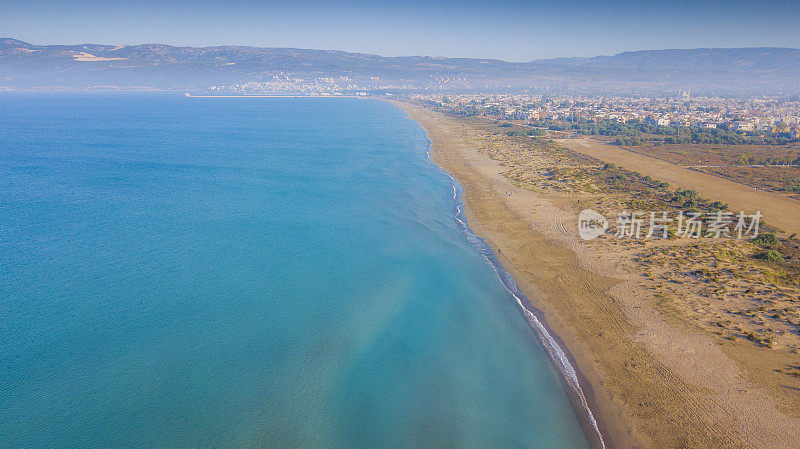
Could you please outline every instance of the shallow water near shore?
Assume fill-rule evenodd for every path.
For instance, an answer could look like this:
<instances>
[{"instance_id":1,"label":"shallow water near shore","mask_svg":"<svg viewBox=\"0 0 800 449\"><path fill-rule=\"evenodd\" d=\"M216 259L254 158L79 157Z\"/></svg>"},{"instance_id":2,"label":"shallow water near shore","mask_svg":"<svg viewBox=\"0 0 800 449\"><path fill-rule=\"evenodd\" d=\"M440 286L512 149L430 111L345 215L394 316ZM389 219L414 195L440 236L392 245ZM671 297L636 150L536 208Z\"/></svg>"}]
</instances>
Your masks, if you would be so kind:
<instances>
[{"instance_id":1,"label":"shallow water near shore","mask_svg":"<svg viewBox=\"0 0 800 449\"><path fill-rule=\"evenodd\" d=\"M0 391L0 447L496 447L579 448L588 446L553 364L482 252L463 236L453 215L452 181L427 160L428 143L421 128L389 103L353 99L267 98L186 98L175 95L4 94L0 103Z\"/></svg>"}]
</instances>

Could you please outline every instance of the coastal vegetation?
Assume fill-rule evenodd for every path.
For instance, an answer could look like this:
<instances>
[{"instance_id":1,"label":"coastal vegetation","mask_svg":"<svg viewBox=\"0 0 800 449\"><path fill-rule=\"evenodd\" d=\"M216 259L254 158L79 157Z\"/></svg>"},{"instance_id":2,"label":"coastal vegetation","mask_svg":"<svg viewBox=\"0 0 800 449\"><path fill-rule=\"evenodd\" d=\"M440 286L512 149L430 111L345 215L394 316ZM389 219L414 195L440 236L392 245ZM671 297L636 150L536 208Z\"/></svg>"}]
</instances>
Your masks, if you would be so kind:
<instances>
[{"instance_id":1,"label":"coastal vegetation","mask_svg":"<svg viewBox=\"0 0 800 449\"><path fill-rule=\"evenodd\" d=\"M783 145L800 141L788 132L782 133L770 134L747 131L737 131L724 124L720 124L717 128L706 128L699 126L686 126L677 124L666 126L648 123L638 120L632 120L627 122L582 120L570 122L551 120L538 120L532 122L532 126L557 131L566 131L582 135L615 137L614 142L620 145L629 146L643 145L648 142L659 142L667 144L684 144L688 143L741 145L748 144ZM794 162L800 163L800 157Z\"/></svg>"},{"instance_id":2,"label":"coastal vegetation","mask_svg":"<svg viewBox=\"0 0 800 449\"><path fill-rule=\"evenodd\" d=\"M726 340L748 341L759 347L797 352L800 348L800 243L795 236L784 236L767 222L762 222L761 232L755 239L711 238L711 234L705 232L700 239L678 238L676 222L670 223L667 240L618 240L613 237L617 229L612 219L607 235L607 242L629 253L634 265L657 295L659 307L706 332ZM610 163L605 163L562 146L548 137L531 137L518 126L510 133L508 122L471 118L468 123L481 135L475 141L485 153L506 167L505 176L522 187L556 198L576 199L609 217L620 211L640 211L646 220L650 213L702 212L705 229L717 211L732 212L726 203L702 197L696 190L673 187L668 183ZM764 156L764 147L701 147L712 161L732 159L745 153L751 161ZM673 150L665 159L697 160L698 156L682 155L672 146L662 145ZM656 152L659 146L647 145L648 152ZM796 155L795 149L788 149L784 156Z\"/></svg>"}]
</instances>

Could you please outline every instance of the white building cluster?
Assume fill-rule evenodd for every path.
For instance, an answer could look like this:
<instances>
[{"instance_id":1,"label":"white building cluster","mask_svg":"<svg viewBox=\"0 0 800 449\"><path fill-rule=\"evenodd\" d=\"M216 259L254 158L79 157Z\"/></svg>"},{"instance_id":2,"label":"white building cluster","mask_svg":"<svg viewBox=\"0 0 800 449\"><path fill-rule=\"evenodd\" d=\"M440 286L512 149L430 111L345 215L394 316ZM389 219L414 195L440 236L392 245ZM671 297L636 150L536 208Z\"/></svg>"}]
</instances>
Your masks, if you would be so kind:
<instances>
[{"instance_id":1,"label":"white building cluster","mask_svg":"<svg viewBox=\"0 0 800 449\"><path fill-rule=\"evenodd\" d=\"M635 120L665 126L675 124L713 129L725 124L731 130L761 133L788 133L800 138L800 101L773 99L749 99L665 97L616 97L513 95L416 95L412 97L461 114L503 116L513 119L531 121L542 120L581 121L588 120L598 122L606 121L627 122Z\"/></svg>"}]
</instances>

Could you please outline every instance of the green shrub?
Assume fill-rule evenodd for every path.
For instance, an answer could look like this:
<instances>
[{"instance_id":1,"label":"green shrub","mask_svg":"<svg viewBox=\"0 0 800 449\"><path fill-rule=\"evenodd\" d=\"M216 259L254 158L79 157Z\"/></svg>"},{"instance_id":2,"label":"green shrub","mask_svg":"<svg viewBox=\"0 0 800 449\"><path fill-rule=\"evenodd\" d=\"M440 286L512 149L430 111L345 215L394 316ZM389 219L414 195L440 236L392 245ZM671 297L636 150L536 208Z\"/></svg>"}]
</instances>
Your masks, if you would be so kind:
<instances>
[{"instance_id":1,"label":"green shrub","mask_svg":"<svg viewBox=\"0 0 800 449\"><path fill-rule=\"evenodd\" d=\"M761 252L754 255L755 258L768 261L775 263L782 263L784 260L784 256L779 252L772 250L768 250L770 251Z\"/></svg>"},{"instance_id":2,"label":"green shrub","mask_svg":"<svg viewBox=\"0 0 800 449\"><path fill-rule=\"evenodd\" d=\"M729 208L728 204L718 201L716 201L712 203L708 206L713 210L725 210Z\"/></svg>"},{"instance_id":3,"label":"green shrub","mask_svg":"<svg viewBox=\"0 0 800 449\"><path fill-rule=\"evenodd\" d=\"M780 240L774 234L770 233L761 233L756 238L752 239L752 242L766 248L769 248L780 244Z\"/></svg>"}]
</instances>

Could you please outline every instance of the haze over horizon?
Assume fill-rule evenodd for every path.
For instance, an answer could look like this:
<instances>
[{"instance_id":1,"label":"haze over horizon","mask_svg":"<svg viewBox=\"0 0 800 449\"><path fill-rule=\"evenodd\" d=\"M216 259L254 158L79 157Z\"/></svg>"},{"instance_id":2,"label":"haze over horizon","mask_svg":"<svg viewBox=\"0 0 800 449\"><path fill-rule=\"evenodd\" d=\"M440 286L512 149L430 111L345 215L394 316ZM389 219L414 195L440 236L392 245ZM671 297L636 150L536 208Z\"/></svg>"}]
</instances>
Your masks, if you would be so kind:
<instances>
[{"instance_id":1,"label":"haze over horizon","mask_svg":"<svg viewBox=\"0 0 800 449\"><path fill-rule=\"evenodd\" d=\"M388 55L379 53L344 50L333 48L320 48L289 46L264 46L229 44L201 45L179 45L168 42L145 42L131 43L103 42L51 42L46 43L29 41L12 36L0 36L0 40L10 39L37 46L66 46L71 47L85 45L95 45L99 46L106 45L120 45L128 47L134 47L144 45L164 45L181 48L249 47L267 49L291 49L317 51L328 51L368 55L390 58L398 57L421 58L468 59L482 60L490 59L502 62L522 63L562 59L579 58L609 57L629 53L657 51L686 50L727 50L750 49L779 49L800 50L800 46L795 47L781 46L748 46L726 47L668 47L655 49L647 48L624 50L612 53L574 56L557 56L520 61L515 61L507 59L486 57L455 56L424 54L412 54Z\"/></svg>"},{"instance_id":2,"label":"haze over horizon","mask_svg":"<svg viewBox=\"0 0 800 449\"><path fill-rule=\"evenodd\" d=\"M473 1L457 2L447 0L430 5L414 0L403 5L387 2L346 1L333 5L317 1L238 1L222 5L211 2L188 2L182 0L160 3L148 0L132 5L81 0L24 2L12 0L7 2L0 23L4 35L39 45L66 44L113 44L128 45L159 43L180 46L246 45L260 47L285 47L332 50L393 56L437 56L499 59L509 61L528 61L542 58L611 55L627 51L690 48L781 47L800 48L800 31L792 2L778 1L767 4L740 1L724 2L714 0L700 5L682 1L675 3L648 3L619 0L602 4L571 0L557 4L508 0L488 5Z\"/></svg>"}]
</instances>

